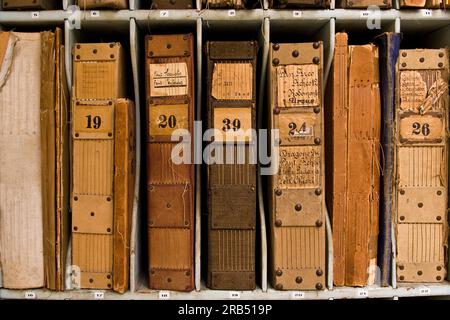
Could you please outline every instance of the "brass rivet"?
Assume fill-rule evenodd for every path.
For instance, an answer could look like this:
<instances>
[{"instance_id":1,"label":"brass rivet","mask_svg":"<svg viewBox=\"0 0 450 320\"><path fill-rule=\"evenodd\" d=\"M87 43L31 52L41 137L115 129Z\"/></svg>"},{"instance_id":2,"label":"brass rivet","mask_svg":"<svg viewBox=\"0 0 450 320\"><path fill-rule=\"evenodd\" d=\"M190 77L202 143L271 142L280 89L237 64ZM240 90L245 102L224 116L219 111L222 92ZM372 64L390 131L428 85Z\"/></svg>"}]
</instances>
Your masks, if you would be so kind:
<instances>
[{"instance_id":1,"label":"brass rivet","mask_svg":"<svg viewBox=\"0 0 450 320\"><path fill-rule=\"evenodd\" d=\"M80 59L81 58L79 54L78 56L77 54L76 59Z\"/></svg>"},{"instance_id":2,"label":"brass rivet","mask_svg":"<svg viewBox=\"0 0 450 320\"><path fill-rule=\"evenodd\" d=\"M107 279L111 279L111 275L107 275Z\"/></svg>"},{"instance_id":3,"label":"brass rivet","mask_svg":"<svg viewBox=\"0 0 450 320\"><path fill-rule=\"evenodd\" d=\"M154 190L154 186L152 185L150 185L149 188L150 191Z\"/></svg>"},{"instance_id":4,"label":"brass rivet","mask_svg":"<svg viewBox=\"0 0 450 320\"><path fill-rule=\"evenodd\" d=\"M282 270L277 270L276 273L277 276L282 276L283 273Z\"/></svg>"},{"instance_id":5,"label":"brass rivet","mask_svg":"<svg viewBox=\"0 0 450 320\"><path fill-rule=\"evenodd\" d=\"M282 225L282 221L280 220L276 220L275 223L276 228L277 227L281 227Z\"/></svg>"},{"instance_id":6,"label":"brass rivet","mask_svg":"<svg viewBox=\"0 0 450 320\"><path fill-rule=\"evenodd\" d=\"M172 47L170 43L169 42L166 46L167 49L171 49L171 47Z\"/></svg>"},{"instance_id":7,"label":"brass rivet","mask_svg":"<svg viewBox=\"0 0 450 320\"><path fill-rule=\"evenodd\" d=\"M443 63L441 61L439 64L438 62L438 67L442 68L443 67Z\"/></svg>"},{"instance_id":8,"label":"brass rivet","mask_svg":"<svg viewBox=\"0 0 450 320\"><path fill-rule=\"evenodd\" d=\"M437 276L436 279L438 281L440 281L442 279L441 276Z\"/></svg>"},{"instance_id":9,"label":"brass rivet","mask_svg":"<svg viewBox=\"0 0 450 320\"><path fill-rule=\"evenodd\" d=\"M298 50L294 50L292 53L292 56L296 58L297 57L299 56L299 51Z\"/></svg>"},{"instance_id":10,"label":"brass rivet","mask_svg":"<svg viewBox=\"0 0 450 320\"><path fill-rule=\"evenodd\" d=\"M114 53L113 55L112 53L110 56L111 59L114 59L115 57Z\"/></svg>"},{"instance_id":11,"label":"brass rivet","mask_svg":"<svg viewBox=\"0 0 450 320\"><path fill-rule=\"evenodd\" d=\"M167 203L166 206L167 208L171 208L171 204L169 203Z\"/></svg>"},{"instance_id":12,"label":"brass rivet","mask_svg":"<svg viewBox=\"0 0 450 320\"><path fill-rule=\"evenodd\" d=\"M275 107L274 110L274 114L278 115L279 113L280 115L280 108L279 107Z\"/></svg>"},{"instance_id":13,"label":"brass rivet","mask_svg":"<svg viewBox=\"0 0 450 320\"><path fill-rule=\"evenodd\" d=\"M436 270L437 268L437 271L441 271L442 269L442 267L441 266L437 266Z\"/></svg>"},{"instance_id":14,"label":"brass rivet","mask_svg":"<svg viewBox=\"0 0 450 320\"><path fill-rule=\"evenodd\" d=\"M109 203L111 201L111 197L107 197L108 198L106 199Z\"/></svg>"},{"instance_id":15,"label":"brass rivet","mask_svg":"<svg viewBox=\"0 0 450 320\"><path fill-rule=\"evenodd\" d=\"M172 279L171 278L167 278L167 282L170 283L172 282Z\"/></svg>"},{"instance_id":16,"label":"brass rivet","mask_svg":"<svg viewBox=\"0 0 450 320\"><path fill-rule=\"evenodd\" d=\"M423 203L418 203L418 207L421 208L423 207Z\"/></svg>"},{"instance_id":17,"label":"brass rivet","mask_svg":"<svg viewBox=\"0 0 450 320\"><path fill-rule=\"evenodd\" d=\"M112 105L113 103L114 102L110 101L109 100L108 105Z\"/></svg>"},{"instance_id":18,"label":"brass rivet","mask_svg":"<svg viewBox=\"0 0 450 320\"><path fill-rule=\"evenodd\" d=\"M297 211L301 211L302 209L302 208L301 204L296 204L295 207L296 212Z\"/></svg>"},{"instance_id":19,"label":"brass rivet","mask_svg":"<svg viewBox=\"0 0 450 320\"><path fill-rule=\"evenodd\" d=\"M320 112L320 107L314 107L313 111L315 112L313 113L317 113L316 114Z\"/></svg>"},{"instance_id":20,"label":"brass rivet","mask_svg":"<svg viewBox=\"0 0 450 320\"><path fill-rule=\"evenodd\" d=\"M314 65L315 64L319 64L320 62L320 61L319 57L314 57L313 60Z\"/></svg>"},{"instance_id":21,"label":"brass rivet","mask_svg":"<svg viewBox=\"0 0 450 320\"><path fill-rule=\"evenodd\" d=\"M78 49L82 48L80 47L82 46L78 44L76 47Z\"/></svg>"},{"instance_id":22,"label":"brass rivet","mask_svg":"<svg viewBox=\"0 0 450 320\"><path fill-rule=\"evenodd\" d=\"M316 272L317 277L318 276L322 276L323 274L323 270L321 269L317 269Z\"/></svg>"},{"instance_id":23,"label":"brass rivet","mask_svg":"<svg viewBox=\"0 0 450 320\"><path fill-rule=\"evenodd\" d=\"M89 278L89 282L92 283L95 281L91 278L90 280Z\"/></svg>"},{"instance_id":24,"label":"brass rivet","mask_svg":"<svg viewBox=\"0 0 450 320\"><path fill-rule=\"evenodd\" d=\"M95 213L93 212L90 213L91 216L95 216Z\"/></svg>"},{"instance_id":25,"label":"brass rivet","mask_svg":"<svg viewBox=\"0 0 450 320\"><path fill-rule=\"evenodd\" d=\"M279 290L283 290L283 285L281 284L276 284L275 289Z\"/></svg>"},{"instance_id":26,"label":"brass rivet","mask_svg":"<svg viewBox=\"0 0 450 320\"><path fill-rule=\"evenodd\" d=\"M76 227L75 225L74 230L77 231L78 229L77 225Z\"/></svg>"},{"instance_id":27,"label":"brass rivet","mask_svg":"<svg viewBox=\"0 0 450 320\"><path fill-rule=\"evenodd\" d=\"M176 0L170 0L170 2L173 6L176 2Z\"/></svg>"},{"instance_id":28,"label":"brass rivet","mask_svg":"<svg viewBox=\"0 0 450 320\"><path fill-rule=\"evenodd\" d=\"M279 60L280 59L276 58L274 59L273 60L273 65L276 66L279 64Z\"/></svg>"},{"instance_id":29,"label":"brass rivet","mask_svg":"<svg viewBox=\"0 0 450 320\"><path fill-rule=\"evenodd\" d=\"M111 48L115 47L114 46L114 43L110 43L109 46ZM152 39L152 37L149 38Z\"/></svg>"},{"instance_id":30,"label":"brass rivet","mask_svg":"<svg viewBox=\"0 0 450 320\"><path fill-rule=\"evenodd\" d=\"M108 233L111 232L111 228L107 228L107 231Z\"/></svg>"},{"instance_id":31,"label":"brass rivet","mask_svg":"<svg viewBox=\"0 0 450 320\"><path fill-rule=\"evenodd\" d=\"M78 197L76 195L74 198L74 201L78 201Z\"/></svg>"},{"instance_id":32,"label":"brass rivet","mask_svg":"<svg viewBox=\"0 0 450 320\"><path fill-rule=\"evenodd\" d=\"M186 220L184 223L187 227L189 225L189 221Z\"/></svg>"},{"instance_id":33,"label":"brass rivet","mask_svg":"<svg viewBox=\"0 0 450 320\"><path fill-rule=\"evenodd\" d=\"M417 275L421 276L423 273L423 272L419 270L417 273Z\"/></svg>"},{"instance_id":34,"label":"brass rivet","mask_svg":"<svg viewBox=\"0 0 450 320\"><path fill-rule=\"evenodd\" d=\"M440 51L439 56L441 59L444 55L444 53L442 52L441 53Z\"/></svg>"},{"instance_id":35,"label":"brass rivet","mask_svg":"<svg viewBox=\"0 0 450 320\"><path fill-rule=\"evenodd\" d=\"M321 227L323 224L324 223L320 220L317 220L315 223L316 227Z\"/></svg>"},{"instance_id":36,"label":"brass rivet","mask_svg":"<svg viewBox=\"0 0 450 320\"><path fill-rule=\"evenodd\" d=\"M441 216L437 216L436 219L437 221L441 221Z\"/></svg>"},{"instance_id":37,"label":"brass rivet","mask_svg":"<svg viewBox=\"0 0 450 320\"><path fill-rule=\"evenodd\" d=\"M322 290L323 286L321 283L317 283L315 287L316 287L317 290Z\"/></svg>"},{"instance_id":38,"label":"brass rivet","mask_svg":"<svg viewBox=\"0 0 450 320\"><path fill-rule=\"evenodd\" d=\"M400 276L399 278L402 282L405 278L404 276Z\"/></svg>"},{"instance_id":39,"label":"brass rivet","mask_svg":"<svg viewBox=\"0 0 450 320\"><path fill-rule=\"evenodd\" d=\"M112 287L110 283L106 285L108 286L106 287L111 288Z\"/></svg>"},{"instance_id":40,"label":"brass rivet","mask_svg":"<svg viewBox=\"0 0 450 320\"><path fill-rule=\"evenodd\" d=\"M322 190L321 192L321 188L316 188L315 191L315 193L317 196L321 194Z\"/></svg>"},{"instance_id":41,"label":"brass rivet","mask_svg":"<svg viewBox=\"0 0 450 320\"><path fill-rule=\"evenodd\" d=\"M404 270L404 266L402 265L400 265L399 268L400 270Z\"/></svg>"},{"instance_id":42,"label":"brass rivet","mask_svg":"<svg viewBox=\"0 0 450 320\"><path fill-rule=\"evenodd\" d=\"M75 133L75 137L79 137L79 133Z\"/></svg>"},{"instance_id":43,"label":"brass rivet","mask_svg":"<svg viewBox=\"0 0 450 320\"><path fill-rule=\"evenodd\" d=\"M275 193L277 196L281 196L282 194L282 190L281 189L277 189L276 188Z\"/></svg>"},{"instance_id":44,"label":"brass rivet","mask_svg":"<svg viewBox=\"0 0 450 320\"><path fill-rule=\"evenodd\" d=\"M108 134L109 137L112 137L112 133L110 131Z\"/></svg>"},{"instance_id":45,"label":"brass rivet","mask_svg":"<svg viewBox=\"0 0 450 320\"><path fill-rule=\"evenodd\" d=\"M299 277L296 277L295 281L297 281L295 282L299 284L302 283L303 280L301 276L297 276Z\"/></svg>"},{"instance_id":46,"label":"brass rivet","mask_svg":"<svg viewBox=\"0 0 450 320\"><path fill-rule=\"evenodd\" d=\"M423 63L425 59L423 57L418 60L422 63Z\"/></svg>"},{"instance_id":47,"label":"brass rivet","mask_svg":"<svg viewBox=\"0 0 450 320\"><path fill-rule=\"evenodd\" d=\"M407 53L406 52L402 52L402 57L406 57L407 55Z\"/></svg>"},{"instance_id":48,"label":"brass rivet","mask_svg":"<svg viewBox=\"0 0 450 320\"><path fill-rule=\"evenodd\" d=\"M313 48L316 49L318 49L320 47L320 43L318 42L314 42L313 44Z\"/></svg>"},{"instance_id":49,"label":"brass rivet","mask_svg":"<svg viewBox=\"0 0 450 320\"><path fill-rule=\"evenodd\" d=\"M190 276L191 274L191 272L190 271L186 271L185 275L186 273L186 276Z\"/></svg>"},{"instance_id":50,"label":"brass rivet","mask_svg":"<svg viewBox=\"0 0 450 320\"><path fill-rule=\"evenodd\" d=\"M321 139L317 137L314 139L314 143L317 145L320 145L321 141Z\"/></svg>"},{"instance_id":51,"label":"brass rivet","mask_svg":"<svg viewBox=\"0 0 450 320\"><path fill-rule=\"evenodd\" d=\"M154 54L153 50L152 52L151 50L149 53L150 56L153 56Z\"/></svg>"},{"instance_id":52,"label":"brass rivet","mask_svg":"<svg viewBox=\"0 0 450 320\"><path fill-rule=\"evenodd\" d=\"M97 52L97 49L94 49L93 52L95 54L97 54L98 50Z\"/></svg>"},{"instance_id":53,"label":"brass rivet","mask_svg":"<svg viewBox=\"0 0 450 320\"><path fill-rule=\"evenodd\" d=\"M407 64L406 63L402 63L402 67L406 67Z\"/></svg>"},{"instance_id":54,"label":"brass rivet","mask_svg":"<svg viewBox=\"0 0 450 320\"><path fill-rule=\"evenodd\" d=\"M405 217L404 216L400 216L400 220L403 221L405 220Z\"/></svg>"},{"instance_id":55,"label":"brass rivet","mask_svg":"<svg viewBox=\"0 0 450 320\"><path fill-rule=\"evenodd\" d=\"M272 48L273 46L273 50L277 51L277 49L278 51L280 47L279 44L273 44Z\"/></svg>"},{"instance_id":56,"label":"brass rivet","mask_svg":"<svg viewBox=\"0 0 450 320\"><path fill-rule=\"evenodd\" d=\"M405 194L405 190L403 189L401 189L400 192L401 195L404 195Z\"/></svg>"}]
</instances>

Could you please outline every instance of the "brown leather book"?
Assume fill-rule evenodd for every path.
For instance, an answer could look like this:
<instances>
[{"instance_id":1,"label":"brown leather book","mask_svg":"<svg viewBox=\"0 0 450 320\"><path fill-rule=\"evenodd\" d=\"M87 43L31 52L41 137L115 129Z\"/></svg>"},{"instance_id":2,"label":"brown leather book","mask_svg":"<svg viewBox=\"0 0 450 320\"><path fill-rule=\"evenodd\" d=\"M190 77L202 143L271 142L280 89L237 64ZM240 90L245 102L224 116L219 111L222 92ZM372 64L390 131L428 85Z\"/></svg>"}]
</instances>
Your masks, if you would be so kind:
<instances>
[{"instance_id":1,"label":"brown leather book","mask_svg":"<svg viewBox=\"0 0 450 320\"><path fill-rule=\"evenodd\" d=\"M194 285L194 176L193 152L185 160L173 158L175 148L180 145L180 140L185 141L193 131L195 102L194 97L194 55L192 34L180 34L178 35L149 35L146 39L146 82L147 104L147 170L149 265L149 285L151 289L163 289L183 291L193 291ZM172 139L173 132L183 130L179 139ZM183 153L193 150L193 144L184 147ZM194 137L190 136L192 142Z\"/></svg>"},{"instance_id":2,"label":"brown leather book","mask_svg":"<svg viewBox=\"0 0 450 320\"><path fill-rule=\"evenodd\" d=\"M448 109L449 53L447 49L417 49L415 50L400 50L397 66L396 93L396 180L394 216L397 250L396 260L397 282L442 282L446 276L446 253L448 228L447 219L448 197Z\"/></svg>"},{"instance_id":3,"label":"brown leather book","mask_svg":"<svg viewBox=\"0 0 450 320\"><path fill-rule=\"evenodd\" d=\"M207 166L208 247L207 286L212 289L251 290L255 288L255 240L256 218L256 166L252 159L255 155L255 141L251 135L245 134L247 130L255 129L256 79L256 69L257 45L256 41L229 42L210 42L206 43L207 67L207 100L208 128L217 130L213 141L209 146L216 149L210 155L218 161ZM226 163L227 158L235 161Z\"/></svg>"},{"instance_id":4,"label":"brown leather book","mask_svg":"<svg viewBox=\"0 0 450 320\"><path fill-rule=\"evenodd\" d=\"M426 1L427 0L400 0L400 6L401 8L412 7L422 8L425 7Z\"/></svg>"},{"instance_id":5,"label":"brown leather book","mask_svg":"<svg viewBox=\"0 0 450 320\"><path fill-rule=\"evenodd\" d=\"M341 1L337 1L336 6L338 8L349 8L347 9L354 8L367 8L370 6L376 6L380 8L387 9L392 8L392 0L339 0Z\"/></svg>"},{"instance_id":6,"label":"brown leather book","mask_svg":"<svg viewBox=\"0 0 450 320\"><path fill-rule=\"evenodd\" d=\"M122 9L127 9L128 7L128 0L79 0L77 1L78 7L79 5L81 9L117 9L115 10Z\"/></svg>"},{"instance_id":7,"label":"brown leather book","mask_svg":"<svg viewBox=\"0 0 450 320\"><path fill-rule=\"evenodd\" d=\"M48 10L61 9L62 5L62 0L2 0L2 9L5 10Z\"/></svg>"},{"instance_id":8,"label":"brown leather book","mask_svg":"<svg viewBox=\"0 0 450 320\"><path fill-rule=\"evenodd\" d=\"M326 277L325 272L325 222L324 169L325 163L323 145L323 111L322 94L323 46L321 41L313 43L272 44L269 52L270 70L269 90L271 107L270 128L279 130L278 146L275 150L279 157L279 165L278 172L270 178L269 210L270 214L270 278L273 287L278 290L325 290Z\"/></svg>"},{"instance_id":9,"label":"brown leather book","mask_svg":"<svg viewBox=\"0 0 450 320\"><path fill-rule=\"evenodd\" d=\"M331 91L332 99L327 116L330 121L331 140L327 146L331 159L328 165L330 174L327 190L328 208L332 216L334 269L334 285L339 286L363 286L374 283L376 274L377 260L378 218L380 178L380 142L381 111L378 66L378 48L372 44L349 46L347 34L339 32L336 36L334 61L331 76Z\"/></svg>"},{"instance_id":10,"label":"brown leather book","mask_svg":"<svg viewBox=\"0 0 450 320\"><path fill-rule=\"evenodd\" d=\"M153 0L151 3L151 9L191 9L195 8L195 1L191 0Z\"/></svg>"},{"instance_id":11,"label":"brown leather book","mask_svg":"<svg viewBox=\"0 0 450 320\"><path fill-rule=\"evenodd\" d=\"M90 44L76 44L73 49L74 63L74 75L72 101L72 128L73 150L72 173L72 264L79 267L78 281L75 285L84 288L113 288L114 218L114 173L115 119L116 99L125 96L123 49L119 43L94 43Z\"/></svg>"},{"instance_id":12,"label":"brown leather book","mask_svg":"<svg viewBox=\"0 0 450 320\"><path fill-rule=\"evenodd\" d=\"M328 0L269 0L269 4L270 8L282 9L293 8L330 8L330 1Z\"/></svg>"}]
</instances>

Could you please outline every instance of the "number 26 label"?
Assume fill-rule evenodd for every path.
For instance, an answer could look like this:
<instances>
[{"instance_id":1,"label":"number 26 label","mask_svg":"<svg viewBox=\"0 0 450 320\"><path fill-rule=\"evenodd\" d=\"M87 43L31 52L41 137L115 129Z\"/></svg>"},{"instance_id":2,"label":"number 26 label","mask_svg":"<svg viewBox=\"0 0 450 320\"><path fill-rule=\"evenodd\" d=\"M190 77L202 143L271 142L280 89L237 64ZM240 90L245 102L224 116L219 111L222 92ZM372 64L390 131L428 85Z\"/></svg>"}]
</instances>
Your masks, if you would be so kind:
<instances>
[{"instance_id":1,"label":"number 26 label","mask_svg":"<svg viewBox=\"0 0 450 320\"><path fill-rule=\"evenodd\" d=\"M420 142L420 141L427 142L438 142L442 141L443 135L443 118L435 115L426 115L422 116L418 115L414 115L412 116L406 117L400 120L400 134L402 143L409 141Z\"/></svg>"}]
</instances>

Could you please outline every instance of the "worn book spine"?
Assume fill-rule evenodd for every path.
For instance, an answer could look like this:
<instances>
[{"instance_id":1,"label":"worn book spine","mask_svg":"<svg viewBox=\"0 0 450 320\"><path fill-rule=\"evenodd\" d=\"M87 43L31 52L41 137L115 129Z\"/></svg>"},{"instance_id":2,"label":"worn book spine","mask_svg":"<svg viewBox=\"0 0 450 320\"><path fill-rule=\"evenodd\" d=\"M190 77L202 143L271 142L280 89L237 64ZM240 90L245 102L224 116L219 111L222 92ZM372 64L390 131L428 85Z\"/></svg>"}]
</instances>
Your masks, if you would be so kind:
<instances>
[{"instance_id":1,"label":"worn book spine","mask_svg":"<svg viewBox=\"0 0 450 320\"><path fill-rule=\"evenodd\" d=\"M342 1L338 1L337 6L339 8L366 8L370 6L377 6L377 7L385 9L392 8L392 0L340 0Z\"/></svg>"},{"instance_id":2,"label":"worn book spine","mask_svg":"<svg viewBox=\"0 0 450 320\"><path fill-rule=\"evenodd\" d=\"M324 173L325 165L324 152L322 88L323 74L323 42L313 43L281 44L272 44L270 51L270 80L271 128L279 131L278 147L274 150L278 153L279 163L278 173L270 177L270 218L271 250L270 277L273 287L278 290L325 290L326 277L325 270L325 218Z\"/></svg>"},{"instance_id":3,"label":"worn book spine","mask_svg":"<svg viewBox=\"0 0 450 320\"><path fill-rule=\"evenodd\" d=\"M226 8L233 9L245 9L247 1L248 0L202 0L203 6L204 8L217 9L228 9Z\"/></svg>"},{"instance_id":4,"label":"worn book spine","mask_svg":"<svg viewBox=\"0 0 450 320\"><path fill-rule=\"evenodd\" d=\"M115 116L115 144L114 151L115 155L114 164L114 249L113 272L113 287L114 291L122 293L128 290L129 284L129 269L131 222L131 217L133 206L134 192L136 172L136 146L135 117L135 108L133 103L126 99L118 99L116 103Z\"/></svg>"},{"instance_id":5,"label":"worn book spine","mask_svg":"<svg viewBox=\"0 0 450 320\"><path fill-rule=\"evenodd\" d=\"M195 7L195 1L191 0L153 0L151 5L151 9L191 9Z\"/></svg>"},{"instance_id":6,"label":"worn book spine","mask_svg":"<svg viewBox=\"0 0 450 320\"><path fill-rule=\"evenodd\" d=\"M396 89L396 120L395 124L396 134L396 162L395 215L397 252L396 253L396 266L397 282L442 282L446 276L446 253L448 230L447 216L448 200L448 109L449 53L447 49L417 49L415 50L400 50L397 66Z\"/></svg>"},{"instance_id":7,"label":"worn book spine","mask_svg":"<svg viewBox=\"0 0 450 320\"><path fill-rule=\"evenodd\" d=\"M151 35L146 38L146 82L147 104L147 200L149 254L149 285L151 289L162 289L184 291L192 291L194 287L194 168L193 157L193 132L195 103L194 96L194 54L192 34L181 34L177 35Z\"/></svg>"},{"instance_id":8,"label":"worn book spine","mask_svg":"<svg viewBox=\"0 0 450 320\"><path fill-rule=\"evenodd\" d=\"M121 9L127 9L128 7L128 0L78 0L78 2L77 2L81 9L116 9L116 10Z\"/></svg>"},{"instance_id":9,"label":"worn book spine","mask_svg":"<svg viewBox=\"0 0 450 320\"><path fill-rule=\"evenodd\" d=\"M332 121L332 135L329 152L332 153L331 175L328 181L330 189L328 200L331 204L329 208L332 215L334 262L334 284L338 286L363 286L374 283L377 267L378 218L380 174L380 123L381 109L380 103L378 49L373 45L348 46L348 38L346 33L337 33L336 38L333 71L333 98L329 116Z\"/></svg>"},{"instance_id":10,"label":"worn book spine","mask_svg":"<svg viewBox=\"0 0 450 320\"><path fill-rule=\"evenodd\" d=\"M330 1L328 0L269 0L270 2L270 7L273 8L279 9L296 8L329 8L330 6Z\"/></svg>"},{"instance_id":11,"label":"worn book spine","mask_svg":"<svg viewBox=\"0 0 450 320\"><path fill-rule=\"evenodd\" d=\"M256 67L257 45L256 41L238 42L210 42L206 43L207 67L207 108L208 128L215 129L214 140L209 146L207 173L208 239L207 286L212 289L235 290L251 290L255 288L255 240L256 218L256 141L250 130L255 129L256 99Z\"/></svg>"},{"instance_id":12,"label":"worn book spine","mask_svg":"<svg viewBox=\"0 0 450 320\"><path fill-rule=\"evenodd\" d=\"M414 7L421 8L425 7L426 1L427 0L400 0L400 6L401 8L406 7Z\"/></svg>"},{"instance_id":13,"label":"worn book spine","mask_svg":"<svg viewBox=\"0 0 450 320\"><path fill-rule=\"evenodd\" d=\"M45 168L41 158L41 68L42 42L40 33L28 33L0 32L0 193L0 261L4 288L15 289L38 288L45 285L44 271L43 206L42 172Z\"/></svg>"},{"instance_id":14,"label":"worn book spine","mask_svg":"<svg viewBox=\"0 0 450 320\"><path fill-rule=\"evenodd\" d=\"M394 174L395 132L394 124L395 118L395 69L400 47L401 37L401 33L384 33L375 39L379 49L380 88L381 98L381 144L383 157L381 157L382 174L380 184L380 215L378 255L378 264L380 268L380 282L381 286L388 286L391 284L392 262L392 227Z\"/></svg>"},{"instance_id":15,"label":"worn book spine","mask_svg":"<svg viewBox=\"0 0 450 320\"><path fill-rule=\"evenodd\" d=\"M2 10L31 10L33 9L38 10L49 10L61 8L61 1L57 0L2 0Z\"/></svg>"},{"instance_id":16,"label":"worn book spine","mask_svg":"<svg viewBox=\"0 0 450 320\"><path fill-rule=\"evenodd\" d=\"M72 128L73 150L72 181L72 264L79 268L78 280L75 285L84 288L100 288L105 289L112 288L113 280L114 200L114 160L115 110L116 98L124 96L123 48L117 43L107 43L97 44L76 44L73 49L74 63L74 74L72 102Z\"/></svg>"},{"instance_id":17,"label":"worn book spine","mask_svg":"<svg viewBox=\"0 0 450 320\"><path fill-rule=\"evenodd\" d=\"M440 9L440 8L444 9L445 5L445 1L443 0L426 0L426 2L425 7L431 9Z\"/></svg>"}]
</instances>

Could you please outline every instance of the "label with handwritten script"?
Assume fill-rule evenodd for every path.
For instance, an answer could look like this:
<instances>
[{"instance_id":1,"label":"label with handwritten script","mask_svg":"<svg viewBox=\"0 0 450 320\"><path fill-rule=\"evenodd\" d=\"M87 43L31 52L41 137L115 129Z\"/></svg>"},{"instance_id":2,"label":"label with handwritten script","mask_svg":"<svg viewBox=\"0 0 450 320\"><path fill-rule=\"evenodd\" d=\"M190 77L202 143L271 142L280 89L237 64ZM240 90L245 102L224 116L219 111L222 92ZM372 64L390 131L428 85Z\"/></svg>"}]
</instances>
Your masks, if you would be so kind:
<instances>
[{"instance_id":1,"label":"label with handwritten script","mask_svg":"<svg viewBox=\"0 0 450 320\"><path fill-rule=\"evenodd\" d=\"M279 151L280 153L279 161L278 184L278 188L312 188L320 185L321 157L320 146L293 146L291 147L280 147Z\"/></svg>"},{"instance_id":2,"label":"label with handwritten script","mask_svg":"<svg viewBox=\"0 0 450 320\"><path fill-rule=\"evenodd\" d=\"M277 90L277 102L279 107L307 107L316 106L320 104L318 68L318 65L314 64L310 64L308 65L293 65L281 66L276 68Z\"/></svg>"},{"instance_id":3,"label":"label with handwritten script","mask_svg":"<svg viewBox=\"0 0 450 320\"><path fill-rule=\"evenodd\" d=\"M421 73L417 71L402 71L400 74L400 109L404 111L411 111L418 112L420 107L424 101L427 95L427 86L425 82L422 77Z\"/></svg>"},{"instance_id":4,"label":"label with handwritten script","mask_svg":"<svg viewBox=\"0 0 450 320\"><path fill-rule=\"evenodd\" d=\"M149 74L150 82L150 95L154 97L188 95L188 72L186 63L182 62L183 63L172 63L154 64L150 64Z\"/></svg>"},{"instance_id":5,"label":"label with handwritten script","mask_svg":"<svg viewBox=\"0 0 450 320\"><path fill-rule=\"evenodd\" d=\"M251 100L253 96L252 94L253 84L253 67L251 63L215 63L212 78L212 90L211 95L218 100Z\"/></svg>"}]
</instances>

